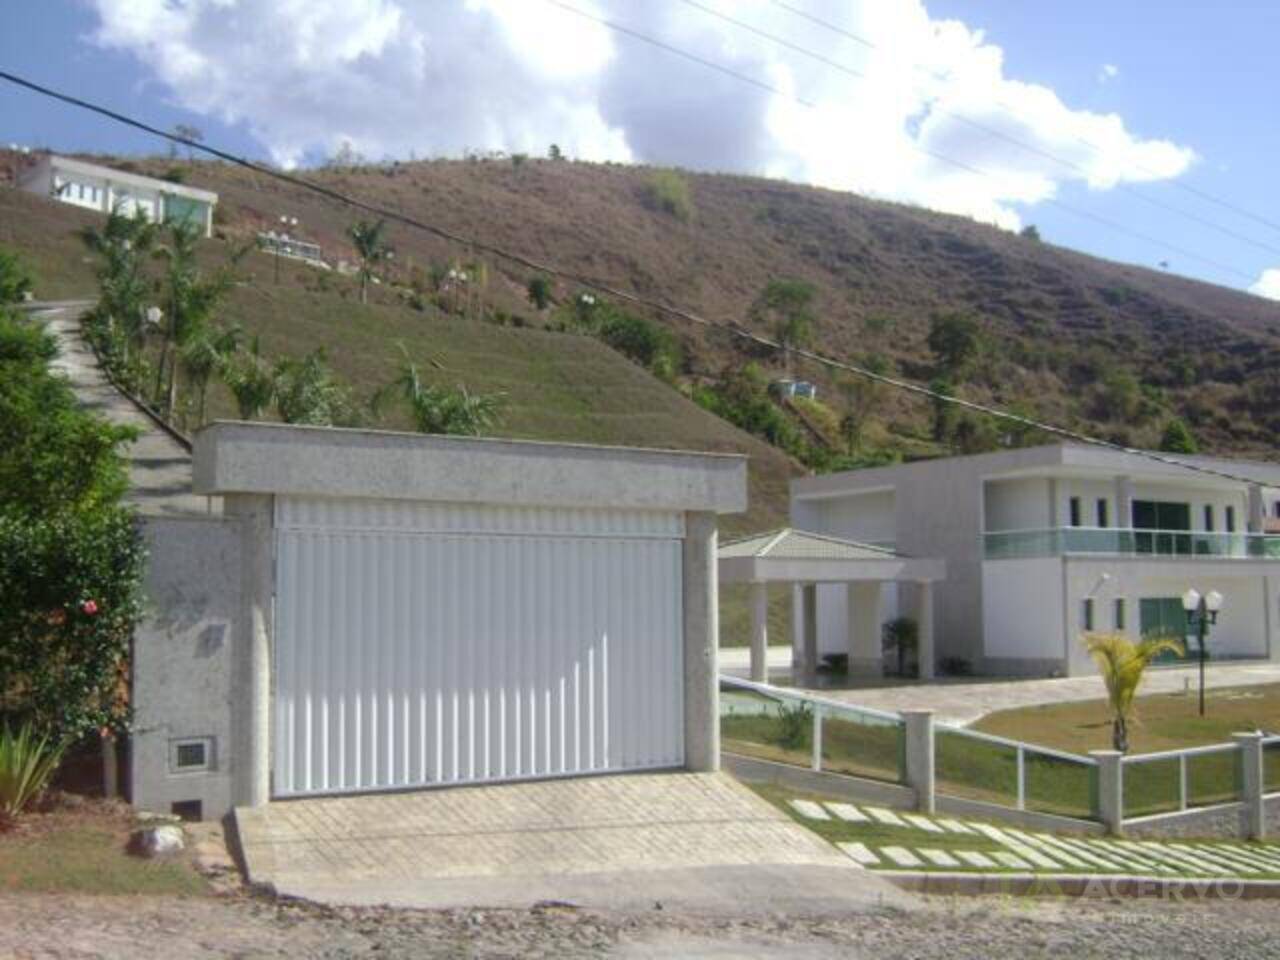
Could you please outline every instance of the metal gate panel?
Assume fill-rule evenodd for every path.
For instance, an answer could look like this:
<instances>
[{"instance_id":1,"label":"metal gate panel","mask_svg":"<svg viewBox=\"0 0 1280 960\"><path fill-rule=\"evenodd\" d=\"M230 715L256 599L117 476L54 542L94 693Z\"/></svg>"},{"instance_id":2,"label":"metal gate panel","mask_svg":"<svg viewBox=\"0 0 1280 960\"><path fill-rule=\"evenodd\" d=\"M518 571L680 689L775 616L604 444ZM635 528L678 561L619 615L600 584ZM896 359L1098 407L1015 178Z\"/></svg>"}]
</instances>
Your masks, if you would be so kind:
<instances>
[{"instance_id":1,"label":"metal gate panel","mask_svg":"<svg viewBox=\"0 0 1280 960\"><path fill-rule=\"evenodd\" d=\"M597 516L585 522L592 534L453 534L394 529L326 527L324 523L278 529L273 783L276 796L347 792L678 766L683 763L683 693L681 551L670 514L666 520L627 518L639 536L600 535Z\"/></svg>"}]
</instances>

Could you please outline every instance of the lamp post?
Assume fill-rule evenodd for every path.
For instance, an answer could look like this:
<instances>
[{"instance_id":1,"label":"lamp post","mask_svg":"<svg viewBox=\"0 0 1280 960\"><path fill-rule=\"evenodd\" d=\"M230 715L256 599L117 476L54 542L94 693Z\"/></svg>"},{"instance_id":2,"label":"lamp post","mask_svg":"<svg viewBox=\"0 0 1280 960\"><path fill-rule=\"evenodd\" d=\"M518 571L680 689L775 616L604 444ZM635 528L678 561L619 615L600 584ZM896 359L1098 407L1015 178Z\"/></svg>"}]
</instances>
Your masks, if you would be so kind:
<instances>
[{"instance_id":1,"label":"lamp post","mask_svg":"<svg viewBox=\"0 0 1280 960\"><path fill-rule=\"evenodd\" d=\"M281 247L283 243L288 237L288 228L292 227L296 228L298 224L298 218L282 215L278 218L281 225L281 232L279 236L275 238L274 249L275 247L274 280L275 284L279 284L279 267L281 252Z\"/></svg>"},{"instance_id":2,"label":"lamp post","mask_svg":"<svg viewBox=\"0 0 1280 960\"><path fill-rule=\"evenodd\" d=\"M1199 714L1202 718L1205 714L1205 666L1206 650L1205 643L1209 626L1215 623L1224 599L1222 594L1213 589L1203 596L1192 587L1182 595L1182 605L1186 614L1188 626L1195 628L1198 648L1199 670Z\"/></svg>"}]
</instances>

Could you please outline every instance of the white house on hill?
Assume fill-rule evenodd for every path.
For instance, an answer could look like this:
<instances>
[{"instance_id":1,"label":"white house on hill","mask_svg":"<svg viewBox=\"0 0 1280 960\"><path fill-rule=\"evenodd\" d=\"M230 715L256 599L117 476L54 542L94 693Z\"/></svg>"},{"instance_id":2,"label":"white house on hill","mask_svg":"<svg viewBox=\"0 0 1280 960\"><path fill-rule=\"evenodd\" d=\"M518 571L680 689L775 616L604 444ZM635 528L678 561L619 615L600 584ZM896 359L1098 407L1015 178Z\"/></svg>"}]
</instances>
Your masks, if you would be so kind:
<instances>
[{"instance_id":1,"label":"white house on hill","mask_svg":"<svg viewBox=\"0 0 1280 960\"><path fill-rule=\"evenodd\" d=\"M131 217L138 210L154 221L168 223L186 221L199 228L204 236L212 236L213 209L219 199L216 193L56 155L47 154L39 157L36 163L19 174L17 184L21 189L53 198L65 203L106 213L116 210Z\"/></svg>"},{"instance_id":2,"label":"white house on hill","mask_svg":"<svg viewBox=\"0 0 1280 960\"><path fill-rule=\"evenodd\" d=\"M935 587L935 646L938 663L994 674L1080 674L1094 670L1080 637L1090 630L1184 635L1187 621L1179 597L1190 588L1221 593L1226 599L1207 643L1212 659L1280 659L1280 465L1186 456L1178 459L1241 477L1234 481L1102 448L1066 444L943 459L799 479L792 483L791 513L794 526L842 538L889 545L905 554L945 558L947 577ZM817 623L822 651L844 648L844 598L840 591L819 586ZM804 605L797 603L797 630L803 630ZM890 615L898 604L890 594L883 609Z\"/></svg>"}]
</instances>

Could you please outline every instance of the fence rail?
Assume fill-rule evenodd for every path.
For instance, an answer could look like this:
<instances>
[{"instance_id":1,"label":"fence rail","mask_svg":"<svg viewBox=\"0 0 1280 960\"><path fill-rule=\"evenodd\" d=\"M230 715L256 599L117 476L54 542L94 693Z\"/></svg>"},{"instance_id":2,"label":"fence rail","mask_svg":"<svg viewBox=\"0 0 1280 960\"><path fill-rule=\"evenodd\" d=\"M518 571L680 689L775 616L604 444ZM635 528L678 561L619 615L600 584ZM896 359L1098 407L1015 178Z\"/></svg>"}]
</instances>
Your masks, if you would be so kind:
<instances>
[{"instance_id":1,"label":"fence rail","mask_svg":"<svg viewBox=\"0 0 1280 960\"><path fill-rule=\"evenodd\" d=\"M1246 745L1236 742L1125 756L1106 753L1085 756L943 723L911 728L903 714L859 706L839 700L733 677L721 676L721 737L726 750L788 765L900 784L930 793L920 804L932 809L935 794L973 800L1019 812L1038 813L1102 822L1115 830L1127 820L1180 813L1222 803L1260 804L1264 795L1280 792L1280 736L1262 737ZM1244 759L1261 760L1261 771L1246 779ZM924 765L929 775L914 783L908 772ZM927 750L933 764L920 760L919 750Z\"/></svg>"}]
</instances>

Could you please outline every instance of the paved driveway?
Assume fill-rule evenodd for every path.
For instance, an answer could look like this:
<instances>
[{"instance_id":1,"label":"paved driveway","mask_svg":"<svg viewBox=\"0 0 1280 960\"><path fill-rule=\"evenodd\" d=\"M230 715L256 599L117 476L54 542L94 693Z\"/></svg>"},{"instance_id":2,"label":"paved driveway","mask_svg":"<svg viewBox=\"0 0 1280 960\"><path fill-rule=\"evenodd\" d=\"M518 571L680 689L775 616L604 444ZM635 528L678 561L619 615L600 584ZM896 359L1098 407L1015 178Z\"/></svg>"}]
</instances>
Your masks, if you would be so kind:
<instances>
[{"instance_id":1,"label":"paved driveway","mask_svg":"<svg viewBox=\"0 0 1280 960\"><path fill-rule=\"evenodd\" d=\"M542 901L563 901L604 909L652 909L659 903L667 908L735 914L867 909L888 904L909 905L914 899L871 874L726 775L676 772L598 777L359 796L280 801L261 808L236 810L236 823L250 881L272 885L280 893L330 903L439 907L468 906L526 906Z\"/></svg>"}]
</instances>

